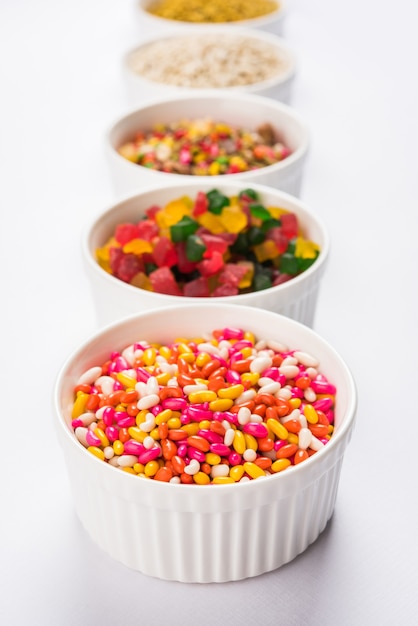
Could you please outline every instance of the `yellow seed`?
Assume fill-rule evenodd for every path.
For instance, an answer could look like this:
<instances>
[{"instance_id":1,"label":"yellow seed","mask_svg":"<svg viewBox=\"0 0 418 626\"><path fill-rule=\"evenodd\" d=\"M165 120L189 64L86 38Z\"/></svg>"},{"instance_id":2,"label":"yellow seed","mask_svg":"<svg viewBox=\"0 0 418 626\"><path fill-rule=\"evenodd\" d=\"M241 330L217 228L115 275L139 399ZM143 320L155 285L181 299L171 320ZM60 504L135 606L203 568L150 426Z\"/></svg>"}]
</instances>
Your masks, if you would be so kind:
<instances>
[{"instance_id":1,"label":"yellow seed","mask_svg":"<svg viewBox=\"0 0 418 626\"><path fill-rule=\"evenodd\" d=\"M266 475L264 470L254 463L252 462L244 462L243 467L244 471L252 478L254 479L265 476Z\"/></svg>"},{"instance_id":2,"label":"yellow seed","mask_svg":"<svg viewBox=\"0 0 418 626\"><path fill-rule=\"evenodd\" d=\"M116 375L117 380L125 387L134 388L137 381L135 378L127 375L123 372L118 372Z\"/></svg>"},{"instance_id":3,"label":"yellow seed","mask_svg":"<svg viewBox=\"0 0 418 626\"><path fill-rule=\"evenodd\" d=\"M210 354L206 352L199 352L197 356L195 361L197 367L202 368L210 361L212 360L212 358Z\"/></svg>"},{"instance_id":4,"label":"yellow seed","mask_svg":"<svg viewBox=\"0 0 418 626\"><path fill-rule=\"evenodd\" d=\"M243 454L245 452L246 446L247 448L246 443L244 435L240 430L236 430L232 444L235 451L239 454Z\"/></svg>"},{"instance_id":5,"label":"yellow seed","mask_svg":"<svg viewBox=\"0 0 418 626\"><path fill-rule=\"evenodd\" d=\"M117 440L113 442L113 446L112 446L115 453L115 454L119 456L123 454L124 450L124 444L119 440Z\"/></svg>"},{"instance_id":6,"label":"yellow seed","mask_svg":"<svg viewBox=\"0 0 418 626\"><path fill-rule=\"evenodd\" d=\"M200 471L193 475L193 479L196 484L201 485L205 485L210 483L210 477L205 473L201 471Z\"/></svg>"},{"instance_id":7,"label":"yellow seed","mask_svg":"<svg viewBox=\"0 0 418 626\"><path fill-rule=\"evenodd\" d=\"M164 386L166 386L171 377L169 372L164 372L166 373L161 373L156 375L156 379L159 385Z\"/></svg>"},{"instance_id":8,"label":"yellow seed","mask_svg":"<svg viewBox=\"0 0 418 626\"><path fill-rule=\"evenodd\" d=\"M131 467L123 467L122 469L124 472L129 473L135 475L136 475L136 474L135 470Z\"/></svg>"},{"instance_id":9,"label":"yellow seed","mask_svg":"<svg viewBox=\"0 0 418 626\"><path fill-rule=\"evenodd\" d=\"M189 394L189 400L191 404L197 403L210 402L217 399L217 395L214 391L208 390L200 390Z\"/></svg>"},{"instance_id":10,"label":"yellow seed","mask_svg":"<svg viewBox=\"0 0 418 626\"><path fill-rule=\"evenodd\" d=\"M290 405L292 409L296 409L300 407L301 405L301 399L299 398L291 398L289 401L289 405Z\"/></svg>"},{"instance_id":11,"label":"yellow seed","mask_svg":"<svg viewBox=\"0 0 418 626\"><path fill-rule=\"evenodd\" d=\"M232 479L236 482L239 482L244 474L244 467L241 465L236 465L231 468L229 474Z\"/></svg>"},{"instance_id":12,"label":"yellow seed","mask_svg":"<svg viewBox=\"0 0 418 626\"><path fill-rule=\"evenodd\" d=\"M219 398L209 403L209 409L212 411L227 411L233 406L234 402L233 400L228 398L224 398L224 399Z\"/></svg>"},{"instance_id":13,"label":"yellow seed","mask_svg":"<svg viewBox=\"0 0 418 626\"><path fill-rule=\"evenodd\" d=\"M132 439L141 443L143 442L148 433L147 433L143 431L137 426L133 426L128 428L128 433Z\"/></svg>"},{"instance_id":14,"label":"yellow seed","mask_svg":"<svg viewBox=\"0 0 418 626\"><path fill-rule=\"evenodd\" d=\"M144 471L145 475L149 477L155 476L159 468L159 463L155 460L151 460L145 464Z\"/></svg>"},{"instance_id":15,"label":"yellow seed","mask_svg":"<svg viewBox=\"0 0 418 626\"><path fill-rule=\"evenodd\" d=\"M212 483L215 484L233 484L235 483L234 479L228 476L218 476L214 478L213 477Z\"/></svg>"},{"instance_id":16,"label":"yellow seed","mask_svg":"<svg viewBox=\"0 0 418 626\"><path fill-rule=\"evenodd\" d=\"M110 443L106 435L102 429L100 428L95 428L93 432L100 440L102 446L105 447L109 446L111 444Z\"/></svg>"},{"instance_id":17,"label":"yellow seed","mask_svg":"<svg viewBox=\"0 0 418 626\"><path fill-rule=\"evenodd\" d=\"M164 409L156 416L155 421L156 425L158 426L164 423L168 422L169 419L173 417L172 413L174 412L170 409Z\"/></svg>"},{"instance_id":18,"label":"yellow seed","mask_svg":"<svg viewBox=\"0 0 418 626\"><path fill-rule=\"evenodd\" d=\"M255 437L247 433L244 433L244 437L247 449L251 449L255 451L257 451L258 445L257 441Z\"/></svg>"},{"instance_id":19,"label":"yellow seed","mask_svg":"<svg viewBox=\"0 0 418 626\"><path fill-rule=\"evenodd\" d=\"M200 429L199 425L196 421L185 425L181 425L182 430L186 432L188 436L192 436L197 434Z\"/></svg>"},{"instance_id":20,"label":"yellow seed","mask_svg":"<svg viewBox=\"0 0 418 626\"><path fill-rule=\"evenodd\" d=\"M167 424L169 429L178 429L182 426L180 418L172 417L167 420Z\"/></svg>"},{"instance_id":21,"label":"yellow seed","mask_svg":"<svg viewBox=\"0 0 418 626\"><path fill-rule=\"evenodd\" d=\"M154 365L156 356L156 352L155 348L150 347L152 348L146 348L142 356L143 363L147 366Z\"/></svg>"},{"instance_id":22,"label":"yellow seed","mask_svg":"<svg viewBox=\"0 0 418 626\"><path fill-rule=\"evenodd\" d=\"M211 452L207 452L209 453L206 453L205 460L209 465L217 465L221 463L221 459L220 455Z\"/></svg>"},{"instance_id":23,"label":"yellow seed","mask_svg":"<svg viewBox=\"0 0 418 626\"><path fill-rule=\"evenodd\" d=\"M85 412L85 407L90 395L83 392L77 392L76 398L73 405L72 410L72 419L76 419Z\"/></svg>"},{"instance_id":24,"label":"yellow seed","mask_svg":"<svg viewBox=\"0 0 418 626\"><path fill-rule=\"evenodd\" d=\"M271 466L271 470L275 473L282 471L291 465L291 461L286 458L282 458L284 459L279 459L275 460Z\"/></svg>"},{"instance_id":25,"label":"yellow seed","mask_svg":"<svg viewBox=\"0 0 418 626\"><path fill-rule=\"evenodd\" d=\"M241 380L244 382L249 382L252 386L256 385L260 377L260 374L255 372L254 373L250 372L246 372L241 375Z\"/></svg>"},{"instance_id":26,"label":"yellow seed","mask_svg":"<svg viewBox=\"0 0 418 626\"><path fill-rule=\"evenodd\" d=\"M272 419L268 419L266 423L268 428L269 429L270 429L275 436L280 439L285 440L287 439L289 434L287 430L284 425L279 422L278 420Z\"/></svg>"},{"instance_id":27,"label":"yellow seed","mask_svg":"<svg viewBox=\"0 0 418 626\"><path fill-rule=\"evenodd\" d=\"M89 452L101 460L104 461L105 458L103 450L96 446L89 446L87 449Z\"/></svg>"},{"instance_id":28,"label":"yellow seed","mask_svg":"<svg viewBox=\"0 0 418 626\"><path fill-rule=\"evenodd\" d=\"M222 388L218 390L218 394L219 398L224 398L235 399L239 397L244 391L245 389L244 385L238 383L238 384L231 385L230 387Z\"/></svg>"},{"instance_id":29,"label":"yellow seed","mask_svg":"<svg viewBox=\"0 0 418 626\"><path fill-rule=\"evenodd\" d=\"M318 415L317 411L315 409L311 404L306 404L303 410L303 413L306 418L307 422L311 424L315 424L317 423L319 418Z\"/></svg>"}]
</instances>

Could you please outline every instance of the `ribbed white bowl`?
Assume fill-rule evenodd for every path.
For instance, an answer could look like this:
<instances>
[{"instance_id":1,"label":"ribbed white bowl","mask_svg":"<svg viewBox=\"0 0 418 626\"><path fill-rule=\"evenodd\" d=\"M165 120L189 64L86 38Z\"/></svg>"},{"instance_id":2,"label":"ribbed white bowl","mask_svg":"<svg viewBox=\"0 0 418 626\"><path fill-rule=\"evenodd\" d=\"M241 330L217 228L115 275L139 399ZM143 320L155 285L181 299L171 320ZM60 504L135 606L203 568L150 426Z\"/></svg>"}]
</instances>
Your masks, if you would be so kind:
<instances>
[{"instance_id":1,"label":"ribbed white bowl","mask_svg":"<svg viewBox=\"0 0 418 626\"><path fill-rule=\"evenodd\" d=\"M222 90L220 87L212 87L208 84L204 87L187 87L151 80L133 69L133 58L147 46L157 43L180 43L186 38L192 36L209 35L217 38L219 49L230 50L224 45L232 36L254 41L254 45L269 45L283 64L283 68L277 75L265 80L244 85L231 86L223 89L227 93L245 92L272 98L284 103L289 104L291 97L291 91L296 73L296 58L295 54L284 40L270 33L261 30L217 25L211 27L202 26L199 30L199 35L195 32L181 28L153 37L147 36L146 40L142 40L140 45L128 51L122 59L122 70L126 85L129 102L134 107L150 100L166 97L192 95L200 91L207 89L215 93Z\"/></svg>"},{"instance_id":2,"label":"ribbed white bowl","mask_svg":"<svg viewBox=\"0 0 418 626\"><path fill-rule=\"evenodd\" d=\"M111 177L116 194L130 194L141 190L144 186L154 184L162 186L177 183L196 182L209 183L214 187L232 180L241 180L248 184L257 183L267 185L280 189L296 196L300 195L304 167L308 151L309 137L307 127L300 117L291 107L267 97L244 93L201 91L185 96L172 96L145 103L117 120L106 133L105 148ZM118 152L119 147L133 138L137 132L150 130L157 123L167 124L184 119L194 120L206 118L226 123L233 127L240 127L252 130L265 123L270 123L275 130L281 134L283 141L293 152L280 162L255 170L240 173L215 176L195 176L161 172L138 165L121 156Z\"/></svg>"},{"instance_id":3,"label":"ribbed white bowl","mask_svg":"<svg viewBox=\"0 0 418 626\"><path fill-rule=\"evenodd\" d=\"M97 248L102 247L112 235L118 223L133 221L138 221L148 207L154 205L163 206L170 201L185 195L195 197L198 191L209 191L215 187L212 183L196 181L159 188L154 186L118 202L93 219L87 226L83 234L82 243L82 258L94 301L97 319L100 325L106 324L125 316L149 309L196 302L196 298L174 296L151 292L132 286L109 274L98 265L95 255ZM218 298L199 298L200 302L216 302L220 304L246 305L266 309L288 316L309 326L313 325L317 300L321 282L329 257L330 244L327 230L317 215L298 199L275 189L260 185L251 185L266 206L278 206L294 212L297 216L304 236L320 245L320 253L314 264L307 270L298 276L283 284L261 291ZM218 190L228 196L236 195L247 186L236 180L216 185Z\"/></svg>"},{"instance_id":4,"label":"ribbed white bowl","mask_svg":"<svg viewBox=\"0 0 418 626\"><path fill-rule=\"evenodd\" d=\"M69 474L77 514L91 539L113 558L129 567L158 578L188 582L222 582L255 576L274 569L293 559L317 539L333 513L344 452L351 437L354 424L357 398L355 384L346 364L330 345L310 329L292 320L267 311L246 307L239 310L239 325L261 337L277 340L315 355L320 361L320 370L337 386L337 396L334 433L329 443L308 460L277 475L238 484L202 486L164 483L139 478L116 469L88 453L75 438L70 429L73 388L78 378L85 370L106 360L110 351L123 348L137 339L166 342L177 336L195 336L224 326L237 325L237 307L193 304L186 306L152 311L128 318L106 328L93 336L66 360L57 378L54 394L55 424Z\"/></svg>"}]
</instances>

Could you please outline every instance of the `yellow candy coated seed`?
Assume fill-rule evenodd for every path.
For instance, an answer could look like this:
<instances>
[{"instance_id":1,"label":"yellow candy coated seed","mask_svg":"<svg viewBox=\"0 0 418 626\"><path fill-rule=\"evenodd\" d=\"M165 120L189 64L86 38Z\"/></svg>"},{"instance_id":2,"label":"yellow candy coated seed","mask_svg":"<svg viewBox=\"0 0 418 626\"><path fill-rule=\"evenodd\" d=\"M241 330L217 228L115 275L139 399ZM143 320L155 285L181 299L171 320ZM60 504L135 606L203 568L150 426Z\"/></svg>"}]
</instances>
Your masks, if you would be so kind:
<instances>
[{"instance_id":1,"label":"yellow candy coated seed","mask_svg":"<svg viewBox=\"0 0 418 626\"><path fill-rule=\"evenodd\" d=\"M278 438L283 440L287 439L289 434L287 430L284 425L279 422L278 420L272 419L268 419L266 423L269 430L271 430L274 435Z\"/></svg>"},{"instance_id":2,"label":"yellow candy coated seed","mask_svg":"<svg viewBox=\"0 0 418 626\"><path fill-rule=\"evenodd\" d=\"M145 475L149 477L155 476L159 468L159 463L155 460L151 460L145 464L144 471Z\"/></svg>"},{"instance_id":3,"label":"yellow candy coated seed","mask_svg":"<svg viewBox=\"0 0 418 626\"><path fill-rule=\"evenodd\" d=\"M250 358L252 355L253 351L251 347L246 347L241 350L242 358L245 359Z\"/></svg>"},{"instance_id":4,"label":"yellow candy coated seed","mask_svg":"<svg viewBox=\"0 0 418 626\"><path fill-rule=\"evenodd\" d=\"M135 419L137 427L138 426L140 426L140 424L145 422L148 411L149 410L143 409L137 414Z\"/></svg>"},{"instance_id":5,"label":"yellow candy coated seed","mask_svg":"<svg viewBox=\"0 0 418 626\"><path fill-rule=\"evenodd\" d=\"M172 413L173 413L171 409L164 409L156 416L155 421L155 422L157 426L167 422L172 417L173 417Z\"/></svg>"},{"instance_id":6,"label":"yellow candy coated seed","mask_svg":"<svg viewBox=\"0 0 418 626\"><path fill-rule=\"evenodd\" d=\"M125 387L134 388L137 381L135 378L127 375L123 372L118 372L116 375L117 380Z\"/></svg>"},{"instance_id":7,"label":"yellow candy coated seed","mask_svg":"<svg viewBox=\"0 0 418 626\"><path fill-rule=\"evenodd\" d=\"M307 421L311 424L315 424L317 423L319 418L318 415L317 411L315 409L311 404L306 404L303 410L304 417L305 416Z\"/></svg>"},{"instance_id":8,"label":"yellow candy coated seed","mask_svg":"<svg viewBox=\"0 0 418 626\"><path fill-rule=\"evenodd\" d=\"M232 479L236 482L239 482L243 476L245 471L243 466L241 465L236 465L231 468L229 474Z\"/></svg>"},{"instance_id":9,"label":"yellow candy coated seed","mask_svg":"<svg viewBox=\"0 0 418 626\"><path fill-rule=\"evenodd\" d=\"M182 424L180 419L176 417L172 417L167 420L167 424L169 429L177 429L181 428Z\"/></svg>"},{"instance_id":10,"label":"yellow candy coated seed","mask_svg":"<svg viewBox=\"0 0 418 626\"><path fill-rule=\"evenodd\" d=\"M167 346L162 346L159 348L159 352L160 356L161 356L168 360L171 358L172 354L171 349Z\"/></svg>"},{"instance_id":11,"label":"yellow candy coated seed","mask_svg":"<svg viewBox=\"0 0 418 626\"><path fill-rule=\"evenodd\" d=\"M72 410L72 419L76 419L85 412L85 407L90 395L83 392L78 392L75 399Z\"/></svg>"},{"instance_id":12,"label":"yellow candy coated seed","mask_svg":"<svg viewBox=\"0 0 418 626\"><path fill-rule=\"evenodd\" d=\"M292 398L289 400L289 404L292 409L296 409L300 407L301 405L301 399L299 398Z\"/></svg>"},{"instance_id":13,"label":"yellow candy coated seed","mask_svg":"<svg viewBox=\"0 0 418 626\"><path fill-rule=\"evenodd\" d=\"M264 470L254 463L250 462L246 462L242 465L244 470L251 478L255 479L266 475Z\"/></svg>"},{"instance_id":14,"label":"yellow candy coated seed","mask_svg":"<svg viewBox=\"0 0 418 626\"><path fill-rule=\"evenodd\" d=\"M246 445L246 448L251 449L255 451L257 451L258 447L258 445L257 441L255 437L247 433L244 433L244 437Z\"/></svg>"},{"instance_id":15,"label":"yellow candy coated seed","mask_svg":"<svg viewBox=\"0 0 418 626\"><path fill-rule=\"evenodd\" d=\"M122 470L123 471L127 473L129 473L135 475L136 475L136 474L135 470L131 467L123 467Z\"/></svg>"},{"instance_id":16,"label":"yellow candy coated seed","mask_svg":"<svg viewBox=\"0 0 418 626\"><path fill-rule=\"evenodd\" d=\"M287 439L289 443L298 445L299 441L299 439L298 435L293 433L289 433Z\"/></svg>"},{"instance_id":17,"label":"yellow candy coated seed","mask_svg":"<svg viewBox=\"0 0 418 626\"><path fill-rule=\"evenodd\" d=\"M209 453L206 453L205 461L210 465L217 465L221 463L221 459L220 455L211 452L207 452Z\"/></svg>"},{"instance_id":18,"label":"yellow candy coated seed","mask_svg":"<svg viewBox=\"0 0 418 626\"><path fill-rule=\"evenodd\" d=\"M238 383L225 388L220 388L218 391L218 397L224 399L224 398L235 399L239 397L244 391L245 389L243 385Z\"/></svg>"},{"instance_id":19,"label":"yellow candy coated seed","mask_svg":"<svg viewBox=\"0 0 418 626\"><path fill-rule=\"evenodd\" d=\"M144 472L144 466L143 464L138 462L134 464L133 468L136 473L139 474Z\"/></svg>"},{"instance_id":20,"label":"yellow candy coated seed","mask_svg":"<svg viewBox=\"0 0 418 626\"><path fill-rule=\"evenodd\" d=\"M195 359L195 357L193 353L186 352L182 354L181 353L181 358L188 363L194 363Z\"/></svg>"},{"instance_id":21,"label":"yellow candy coated seed","mask_svg":"<svg viewBox=\"0 0 418 626\"><path fill-rule=\"evenodd\" d=\"M226 411L230 409L234 403L232 399L225 398L223 399L219 398L209 403L209 409L212 411Z\"/></svg>"},{"instance_id":22,"label":"yellow candy coated seed","mask_svg":"<svg viewBox=\"0 0 418 626\"><path fill-rule=\"evenodd\" d=\"M249 341L254 345L255 345L255 336L252 332L248 331L245 331L244 334L244 340Z\"/></svg>"},{"instance_id":23,"label":"yellow candy coated seed","mask_svg":"<svg viewBox=\"0 0 418 626\"><path fill-rule=\"evenodd\" d=\"M147 433L143 431L137 426L133 426L128 428L128 433L132 439L133 439L141 443L143 442L148 433Z\"/></svg>"},{"instance_id":24,"label":"yellow candy coated seed","mask_svg":"<svg viewBox=\"0 0 418 626\"><path fill-rule=\"evenodd\" d=\"M204 429L206 430L210 429L211 422L208 420L201 420L203 421L199 422L199 427L200 429Z\"/></svg>"},{"instance_id":25,"label":"yellow candy coated seed","mask_svg":"<svg viewBox=\"0 0 418 626\"><path fill-rule=\"evenodd\" d=\"M110 443L106 435L102 429L100 428L96 428L93 432L100 440L102 446L105 447L109 446L111 444Z\"/></svg>"},{"instance_id":26,"label":"yellow candy coated seed","mask_svg":"<svg viewBox=\"0 0 418 626\"><path fill-rule=\"evenodd\" d=\"M89 446L87 449L89 452L101 460L104 461L105 457L103 450L102 450L96 446Z\"/></svg>"},{"instance_id":27,"label":"yellow candy coated seed","mask_svg":"<svg viewBox=\"0 0 418 626\"><path fill-rule=\"evenodd\" d=\"M189 394L189 400L192 404L197 403L210 402L217 399L217 395L214 391L208 390L200 390Z\"/></svg>"},{"instance_id":28,"label":"yellow candy coated seed","mask_svg":"<svg viewBox=\"0 0 418 626\"><path fill-rule=\"evenodd\" d=\"M196 484L201 485L205 485L210 483L210 477L205 473L201 471L200 471L193 475L193 479Z\"/></svg>"},{"instance_id":29,"label":"yellow candy coated seed","mask_svg":"<svg viewBox=\"0 0 418 626\"><path fill-rule=\"evenodd\" d=\"M192 436L197 434L200 429L200 427L198 423L194 422L185 425L181 425L182 430L186 432L188 436Z\"/></svg>"},{"instance_id":30,"label":"yellow candy coated seed","mask_svg":"<svg viewBox=\"0 0 418 626\"><path fill-rule=\"evenodd\" d=\"M164 372L166 373L161 373L156 375L156 379L160 386L166 386L171 377L169 372Z\"/></svg>"},{"instance_id":31,"label":"yellow candy coated seed","mask_svg":"<svg viewBox=\"0 0 418 626\"><path fill-rule=\"evenodd\" d=\"M206 352L199 352L197 356L195 361L197 367L202 368L209 362L212 358L210 354Z\"/></svg>"},{"instance_id":32,"label":"yellow candy coated seed","mask_svg":"<svg viewBox=\"0 0 418 626\"><path fill-rule=\"evenodd\" d=\"M153 439L158 440L160 439L160 435L159 434L158 428L154 428L148 433Z\"/></svg>"},{"instance_id":33,"label":"yellow candy coated seed","mask_svg":"<svg viewBox=\"0 0 418 626\"><path fill-rule=\"evenodd\" d=\"M234 479L228 476L218 476L214 478L213 477L212 483L215 484L233 484L237 481L234 481Z\"/></svg>"},{"instance_id":34,"label":"yellow candy coated seed","mask_svg":"<svg viewBox=\"0 0 418 626\"><path fill-rule=\"evenodd\" d=\"M148 348L146 349L145 349L143 354L142 357L143 363L148 366L153 365L155 362L156 354L156 350L153 348Z\"/></svg>"},{"instance_id":35,"label":"yellow candy coated seed","mask_svg":"<svg viewBox=\"0 0 418 626\"><path fill-rule=\"evenodd\" d=\"M244 433L239 430L236 430L232 444L234 449L237 453L242 455L247 447L244 435Z\"/></svg>"},{"instance_id":36,"label":"yellow candy coated seed","mask_svg":"<svg viewBox=\"0 0 418 626\"><path fill-rule=\"evenodd\" d=\"M283 459L279 459L275 460L271 466L271 470L275 473L282 471L291 465L291 461L290 460L286 458L281 458Z\"/></svg>"},{"instance_id":37,"label":"yellow candy coated seed","mask_svg":"<svg viewBox=\"0 0 418 626\"><path fill-rule=\"evenodd\" d=\"M117 440L113 442L113 446L112 446L115 453L115 454L119 456L123 454L124 450L124 444L119 440Z\"/></svg>"},{"instance_id":38,"label":"yellow candy coated seed","mask_svg":"<svg viewBox=\"0 0 418 626\"><path fill-rule=\"evenodd\" d=\"M260 374L255 372L254 373L250 372L246 372L241 375L241 380L244 382L249 382L252 386L256 385L260 377Z\"/></svg>"}]
</instances>

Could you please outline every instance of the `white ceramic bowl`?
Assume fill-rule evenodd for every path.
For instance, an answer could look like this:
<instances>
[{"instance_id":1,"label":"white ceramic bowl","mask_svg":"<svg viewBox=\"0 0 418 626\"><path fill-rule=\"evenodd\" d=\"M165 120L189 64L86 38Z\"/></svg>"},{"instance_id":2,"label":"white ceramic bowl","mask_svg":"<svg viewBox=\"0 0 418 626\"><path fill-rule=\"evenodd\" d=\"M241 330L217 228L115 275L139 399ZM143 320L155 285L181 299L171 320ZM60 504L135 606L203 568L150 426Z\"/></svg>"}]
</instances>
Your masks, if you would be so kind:
<instances>
[{"instance_id":1,"label":"white ceramic bowl","mask_svg":"<svg viewBox=\"0 0 418 626\"><path fill-rule=\"evenodd\" d=\"M82 240L82 257L93 297L98 321L100 325L109 323L121 317L149 309L196 302L196 298L161 294L138 288L122 281L102 269L96 260L96 250L104 245L113 234L117 224L124 222L139 221L146 209L153 205L163 206L169 202L185 195L194 198L199 190L206 192L213 189L213 185L207 182L202 183L196 182L159 188L151 187L136 195L123 199L95 217L85 228ZM246 305L270 310L290 317L310 326L313 325L316 305L322 277L328 261L330 245L328 233L321 221L306 205L296 198L272 188L259 185L251 185L266 206L278 206L295 213L305 238L312 240L320 246L320 253L314 264L305 272L285 283L261 291L224 297L199 298L200 301L215 302L222 304ZM247 186L237 180L219 185L217 189L229 197L237 194Z\"/></svg>"},{"instance_id":2,"label":"white ceramic bowl","mask_svg":"<svg viewBox=\"0 0 418 626\"><path fill-rule=\"evenodd\" d=\"M155 4L155 0L139 0L135 6L135 10L138 20L140 32L147 35L151 33L156 34L160 34L164 32L171 31L179 27L187 28L191 31L195 31L201 27L202 23L180 21L172 19L167 19L151 14L147 9L153 4ZM268 31L279 35L283 35L283 27L287 12L287 4L286 0L278 0L278 6L276 11L257 18L248 19L231 22L226 22L229 25L241 27L240 26ZM206 22L205 26L216 28L217 23L210 23Z\"/></svg>"},{"instance_id":3,"label":"white ceramic bowl","mask_svg":"<svg viewBox=\"0 0 418 626\"><path fill-rule=\"evenodd\" d=\"M351 436L356 412L356 387L347 365L330 345L310 329L288 318L255 308L241 307L238 325L260 337L282 341L290 348L307 351L320 360L319 370L337 387L334 433L326 445L307 460L278 474L241 483L218 485L194 485L166 483L143 479L115 468L90 454L76 439L71 429L71 411L74 387L80 375L93 366L102 364L113 350L120 350L140 339L164 343L178 337L195 337L214 329L237 325L237 308L229 305L204 305L199 304L151 311L127 318L102 330L89 339L66 360L57 378L54 394L54 420L69 475L76 510L82 524L94 542L113 558L129 567L155 577L186 582L221 582L252 577L277 568L293 559L319 537L333 513L344 453Z\"/></svg>"},{"instance_id":4,"label":"white ceramic bowl","mask_svg":"<svg viewBox=\"0 0 418 626\"><path fill-rule=\"evenodd\" d=\"M175 96L146 103L120 118L111 126L106 135L105 147L113 185L117 194L128 194L139 190L146 185L157 184L161 186L171 184L177 181L183 183L196 181L209 182L215 187L238 178L247 184L260 183L280 189L296 196L300 194L305 161L307 156L309 141L307 126L291 107L267 97L244 93L205 92L183 96ZM204 118L226 123L233 127L240 127L253 130L265 123L269 123L281 137L284 144L291 150L291 154L281 161L269 166L241 173L212 176L198 176L169 173L153 170L129 161L118 153L118 149L133 138L138 131L147 131L159 123L166 124L185 119L195 120Z\"/></svg>"},{"instance_id":5,"label":"white ceramic bowl","mask_svg":"<svg viewBox=\"0 0 418 626\"><path fill-rule=\"evenodd\" d=\"M142 41L141 45L130 50L123 56L122 69L126 83L129 100L133 107L156 98L193 94L200 90L208 89L215 92L223 89L230 93L245 92L273 98L288 104L291 98L291 90L296 72L296 56L282 38L260 30L239 28L228 26L219 26L215 28L202 28L199 33L181 29ZM252 44L253 50L251 57L252 63L246 77L247 84L238 85L240 72L244 59L237 65L236 58L243 46L244 42ZM219 63L225 65L225 58L230 58L227 83L220 81L219 75L223 76L225 72L214 66L213 55L208 58L201 51L205 41L212 47L216 41L215 59ZM278 59L277 71L272 76L272 71L260 75L260 59L264 59L261 65L268 67L267 59ZM195 50L194 57L185 56L184 49L185 44L189 53ZM181 69L173 76L173 68L183 68L189 65L191 69ZM179 62L179 50L183 62ZM175 53L173 57L173 45Z\"/></svg>"}]
</instances>

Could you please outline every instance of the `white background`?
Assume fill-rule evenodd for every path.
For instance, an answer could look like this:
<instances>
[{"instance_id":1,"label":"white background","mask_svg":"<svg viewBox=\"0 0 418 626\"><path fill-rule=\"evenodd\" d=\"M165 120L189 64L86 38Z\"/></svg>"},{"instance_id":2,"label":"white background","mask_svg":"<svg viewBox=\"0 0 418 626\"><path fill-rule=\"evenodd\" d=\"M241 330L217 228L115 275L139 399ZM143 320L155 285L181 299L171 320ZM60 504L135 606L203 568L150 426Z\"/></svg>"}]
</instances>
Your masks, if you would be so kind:
<instances>
[{"instance_id":1,"label":"white background","mask_svg":"<svg viewBox=\"0 0 418 626\"><path fill-rule=\"evenodd\" d=\"M417 403L418 307L417 284L418 36L418 7L411 0L290 1L284 35L299 57L299 71L292 104L310 126L312 144L301 198L326 221L332 240L332 251L318 306L315 329L334 345L352 369L360 397L355 433L346 453L334 516L316 543L289 565L257 578L229 584L192 585L154 580L112 561L87 537L74 512L66 471L53 427L52 390L56 374L69 353L96 329L93 307L80 259L80 232L92 215L111 204L114 198L103 153L103 136L110 123L129 108L119 67L122 54L141 40L133 0L76 0L64 3L48 0L0 0L0 132L1 406L0 623L7 625L53 626L199 624L315 626L410 625L418 623Z\"/></svg>"}]
</instances>

